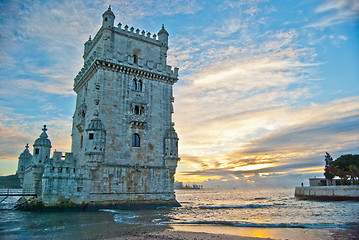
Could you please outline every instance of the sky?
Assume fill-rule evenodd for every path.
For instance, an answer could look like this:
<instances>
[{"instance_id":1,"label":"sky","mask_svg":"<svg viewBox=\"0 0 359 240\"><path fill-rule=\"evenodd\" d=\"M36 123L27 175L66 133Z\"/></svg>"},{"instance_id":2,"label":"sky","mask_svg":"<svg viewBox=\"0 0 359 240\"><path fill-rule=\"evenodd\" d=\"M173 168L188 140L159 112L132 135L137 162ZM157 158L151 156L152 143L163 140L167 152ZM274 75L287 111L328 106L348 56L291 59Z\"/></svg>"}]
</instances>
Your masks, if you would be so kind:
<instances>
[{"instance_id":1,"label":"sky","mask_svg":"<svg viewBox=\"0 0 359 240\"><path fill-rule=\"evenodd\" d=\"M50 1L0 0L0 27L0 175L15 174L17 167L17 159L27 142L31 146L41 132L42 125L46 123L53 148L64 152L71 152L71 129L76 97L73 91L73 80L83 65L83 45L91 35L95 35L102 23L102 13L111 5L116 16L115 25L119 23L157 34L163 23L169 34L168 64L180 68L178 81L174 86L175 106L174 120L179 139L179 153L181 160L177 169L176 180L188 183L199 183L207 187L230 187L245 188L281 186L290 187L308 182L309 177L323 177L324 159L325 152L329 152L334 159L343 154L359 153L359 2L354 0L272 0L229 0L215 1L193 0L149 1L131 0L102 1L94 0Z\"/></svg>"}]
</instances>

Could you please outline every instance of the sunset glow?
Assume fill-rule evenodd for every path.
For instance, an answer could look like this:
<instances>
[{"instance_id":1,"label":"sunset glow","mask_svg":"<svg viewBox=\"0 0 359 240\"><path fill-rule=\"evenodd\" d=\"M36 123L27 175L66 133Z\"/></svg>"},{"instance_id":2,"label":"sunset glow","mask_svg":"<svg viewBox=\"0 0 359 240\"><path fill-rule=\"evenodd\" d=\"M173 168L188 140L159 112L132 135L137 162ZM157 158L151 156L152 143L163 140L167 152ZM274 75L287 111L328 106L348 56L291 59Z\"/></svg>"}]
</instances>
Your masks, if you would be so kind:
<instances>
[{"instance_id":1,"label":"sunset glow","mask_svg":"<svg viewBox=\"0 0 359 240\"><path fill-rule=\"evenodd\" d=\"M54 150L70 152L72 118L75 105L75 94L72 89L74 78L83 65L83 45L90 35L94 36L101 25L101 15L110 3L116 16L115 25L119 23L155 33L165 24L169 37L168 64L179 68L179 80L174 86L174 120L179 139L180 160L175 177L177 181L188 183L200 183L207 187L295 186L311 177L323 175L325 151L336 158L343 154L359 152L359 54L359 6L355 1L335 0L317 1L231 1L136 1L96 2L86 1L65 3L56 1L2 1L1 7L8 10L1 15L0 25L2 30L1 40L0 141L0 175L7 175L16 173L18 157L28 142L30 146L41 132L42 125L48 125L48 134ZM252 235L261 236L261 232Z\"/></svg>"}]
</instances>

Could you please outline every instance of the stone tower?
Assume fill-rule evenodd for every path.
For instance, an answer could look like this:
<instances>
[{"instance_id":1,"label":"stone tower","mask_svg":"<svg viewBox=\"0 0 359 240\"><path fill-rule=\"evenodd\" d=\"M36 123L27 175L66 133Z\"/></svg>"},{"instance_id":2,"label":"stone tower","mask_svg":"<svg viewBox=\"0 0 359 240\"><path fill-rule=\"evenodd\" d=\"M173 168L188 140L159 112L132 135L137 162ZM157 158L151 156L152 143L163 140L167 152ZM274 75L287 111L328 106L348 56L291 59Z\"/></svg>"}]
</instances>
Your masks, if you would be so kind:
<instances>
[{"instance_id":1,"label":"stone tower","mask_svg":"<svg viewBox=\"0 0 359 240\"><path fill-rule=\"evenodd\" d=\"M114 26L115 16L109 7L102 16L103 20L101 28L93 39L89 38L84 47L84 66L75 79L74 88L77 95L76 109L73 118L72 143L72 151L78 165L89 167L88 177L92 180L89 187L91 193L90 198L94 200L106 197L108 201L127 200L142 202L170 201L174 203L173 178L178 160L178 139L174 129L172 120L173 106L173 97L172 86L178 79L178 68L172 69L167 64L168 34L163 25L158 35L128 27Z\"/></svg>"},{"instance_id":2,"label":"stone tower","mask_svg":"<svg viewBox=\"0 0 359 240\"><path fill-rule=\"evenodd\" d=\"M61 152L54 151L53 158L49 159L51 144L47 137L45 127L41 136L40 158L35 157L37 146L35 141L33 160L40 164L45 164L42 177L41 201L46 206L56 206L60 200L70 202L72 206L116 206L120 207L139 206L178 205L174 194L173 185L178 159L178 139L172 119L174 97L172 87L178 80L178 69L167 65L168 34L163 25L157 35L120 25L114 26L115 16L110 7L102 14L102 25L93 39L89 39L84 45L84 65L74 80L74 90L77 95L75 112L73 116L72 139L72 152L62 156ZM21 157L21 167L25 161ZM19 166L19 174L24 173ZM25 149L24 156L29 157ZM49 141L46 145L44 139Z\"/></svg>"}]
</instances>

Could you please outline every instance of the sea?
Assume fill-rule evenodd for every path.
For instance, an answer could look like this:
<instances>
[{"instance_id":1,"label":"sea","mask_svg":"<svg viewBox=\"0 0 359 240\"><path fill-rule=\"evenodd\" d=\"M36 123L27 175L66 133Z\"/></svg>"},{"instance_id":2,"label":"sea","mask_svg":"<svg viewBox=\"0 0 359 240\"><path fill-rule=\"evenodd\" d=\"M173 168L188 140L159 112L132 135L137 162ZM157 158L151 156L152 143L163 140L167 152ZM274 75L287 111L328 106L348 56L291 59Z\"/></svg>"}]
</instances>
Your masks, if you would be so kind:
<instances>
[{"instance_id":1,"label":"sea","mask_svg":"<svg viewBox=\"0 0 359 240\"><path fill-rule=\"evenodd\" d=\"M182 206L173 208L161 208L149 210L126 210L104 209L94 212L30 212L16 211L12 209L17 197L9 197L0 204L0 239L108 239L120 236L129 236L151 231L159 231L167 229L223 234L280 239L339 239L344 240L359 239L359 202L351 201L338 201L330 202L298 200L294 198L294 188L278 188L274 189L184 189L176 190L176 197Z\"/></svg>"}]
</instances>

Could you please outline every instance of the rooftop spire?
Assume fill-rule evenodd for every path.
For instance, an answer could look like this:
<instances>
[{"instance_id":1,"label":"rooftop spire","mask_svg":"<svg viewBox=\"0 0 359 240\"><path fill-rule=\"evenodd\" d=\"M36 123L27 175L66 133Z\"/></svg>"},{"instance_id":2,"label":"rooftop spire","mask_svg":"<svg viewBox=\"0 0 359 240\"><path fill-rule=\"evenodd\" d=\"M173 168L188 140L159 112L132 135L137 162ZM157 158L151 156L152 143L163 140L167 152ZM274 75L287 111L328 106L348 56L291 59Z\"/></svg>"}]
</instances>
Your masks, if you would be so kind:
<instances>
[{"instance_id":1,"label":"rooftop spire","mask_svg":"<svg viewBox=\"0 0 359 240\"><path fill-rule=\"evenodd\" d=\"M48 138L48 136L46 132L47 130L46 125L44 125L42 131L43 131L40 136L40 138Z\"/></svg>"}]
</instances>

